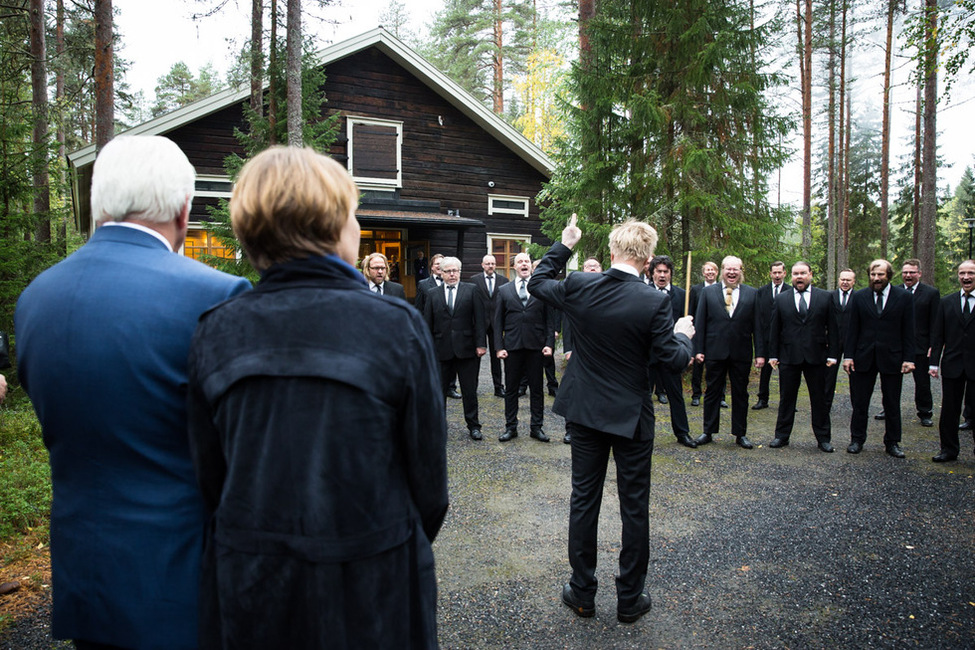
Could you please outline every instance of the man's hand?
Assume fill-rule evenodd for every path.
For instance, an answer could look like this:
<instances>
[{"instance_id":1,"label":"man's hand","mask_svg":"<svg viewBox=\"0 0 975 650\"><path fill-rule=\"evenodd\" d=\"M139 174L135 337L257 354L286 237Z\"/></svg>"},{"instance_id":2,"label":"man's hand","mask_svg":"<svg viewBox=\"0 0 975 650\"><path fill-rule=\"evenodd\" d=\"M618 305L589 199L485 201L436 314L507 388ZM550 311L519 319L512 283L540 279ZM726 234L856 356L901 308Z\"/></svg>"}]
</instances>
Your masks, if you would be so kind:
<instances>
[{"instance_id":1,"label":"man's hand","mask_svg":"<svg viewBox=\"0 0 975 650\"><path fill-rule=\"evenodd\" d=\"M695 361L699 363L704 363L705 359L705 355L702 353L695 355Z\"/></svg>"},{"instance_id":2,"label":"man's hand","mask_svg":"<svg viewBox=\"0 0 975 650\"><path fill-rule=\"evenodd\" d=\"M831 367L837 363L835 360L831 359L827 359L826 365L827 367Z\"/></svg>"},{"instance_id":3,"label":"man's hand","mask_svg":"<svg viewBox=\"0 0 975 650\"><path fill-rule=\"evenodd\" d=\"M569 361L572 355L572 351L568 351L564 353L564 359L567 363Z\"/></svg>"},{"instance_id":4,"label":"man's hand","mask_svg":"<svg viewBox=\"0 0 975 650\"><path fill-rule=\"evenodd\" d=\"M552 356L553 352L552 348L547 346L546 346L542 348L542 352L543 356Z\"/></svg>"},{"instance_id":5,"label":"man's hand","mask_svg":"<svg viewBox=\"0 0 975 650\"><path fill-rule=\"evenodd\" d=\"M483 347L477 347L476 349L476 353L478 357L481 357L485 355L487 351L487 349Z\"/></svg>"},{"instance_id":6,"label":"man's hand","mask_svg":"<svg viewBox=\"0 0 975 650\"><path fill-rule=\"evenodd\" d=\"M506 359L508 355L506 350L501 349L503 350L497 350L496 353L496 357L499 359Z\"/></svg>"},{"instance_id":7,"label":"man's hand","mask_svg":"<svg viewBox=\"0 0 975 650\"><path fill-rule=\"evenodd\" d=\"M0 374L0 402L4 401L7 391L7 382L4 375Z\"/></svg>"},{"instance_id":8,"label":"man's hand","mask_svg":"<svg viewBox=\"0 0 975 650\"><path fill-rule=\"evenodd\" d=\"M915 364L911 362L903 362L901 370L902 374L908 374L913 372L915 368Z\"/></svg>"},{"instance_id":9,"label":"man's hand","mask_svg":"<svg viewBox=\"0 0 975 650\"><path fill-rule=\"evenodd\" d=\"M693 316L684 316L677 320L674 326L674 334L683 334L689 338L693 338L696 331L693 324Z\"/></svg>"},{"instance_id":10,"label":"man's hand","mask_svg":"<svg viewBox=\"0 0 975 650\"><path fill-rule=\"evenodd\" d=\"M582 231L577 226L577 217L576 213L573 213L567 225L562 232L561 243L571 250L581 239Z\"/></svg>"},{"instance_id":11,"label":"man's hand","mask_svg":"<svg viewBox=\"0 0 975 650\"><path fill-rule=\"evenodd\" d=\"M852 359L845 359L843 362L843 368L845 372L849 374L854 371L854 363Z\"/></svg>"},{"instance_id":12,"label":"man's hand","mask_svg":"<svg viewBox=\"0 0 975 650\"><path fill-rule=\"evenodd\" d=\"M938 368L929 368L929 370L928 374L933 378L938 378L939 372Z\"/></svg>"},{"instance_id":13,"label":"man's hand","mask_svg":"<svg viewBox=\"0 0 975 650\"><path fill-rule=\"evenodd\" d=\"M765 365L765 361L766 361L764 357L756 357L754 362L754 366L757 368L761 368Z\"/></svg>"},{"instance_id":14,"label":"man's hand","mask_svg":"<svg viewBox=\"0 0 975 650\"><path fill-rule=\"evenodd\" d=\"M779 365L779 362L777 358L774 358L769 360L769 364L773 369L777 369Z\"/></svg>"}]
</instances>

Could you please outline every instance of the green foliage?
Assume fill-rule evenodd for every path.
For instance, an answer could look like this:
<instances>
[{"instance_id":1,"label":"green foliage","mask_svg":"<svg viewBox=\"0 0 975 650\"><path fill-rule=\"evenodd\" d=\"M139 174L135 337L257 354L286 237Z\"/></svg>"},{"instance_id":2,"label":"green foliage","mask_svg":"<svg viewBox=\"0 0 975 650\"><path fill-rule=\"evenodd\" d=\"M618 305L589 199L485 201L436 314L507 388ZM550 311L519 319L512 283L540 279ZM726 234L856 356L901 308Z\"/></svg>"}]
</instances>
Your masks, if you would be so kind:
<instances>
[{"instance_id":1,"label":"green foliage","mask_svg":"<svg viewBox=\"0 0 975 650\"><path fill-rule=\"evenodd\" d=\"M0 539L7 541L11 536L27 533L29 529L45 523L49 517L51 501L51 485L47 451L43 444L40 426L29 403L25 403L13 409L3 407L0 411Z\"/></svg>"},{"instance_id":2,"label":"green foliage","mask_svg":"<svg viewBox=\"0 0 975 650\"><path fill-rule=\"evenodd\" d=\"M170 111L217 92L221 85L212 65L208 64L201 69L197 78L184 62L180 61L173 65L168 73L158 78L155 90L156 100L151 110L152 117L156 117Z\"/></svg>"}]
</instances>

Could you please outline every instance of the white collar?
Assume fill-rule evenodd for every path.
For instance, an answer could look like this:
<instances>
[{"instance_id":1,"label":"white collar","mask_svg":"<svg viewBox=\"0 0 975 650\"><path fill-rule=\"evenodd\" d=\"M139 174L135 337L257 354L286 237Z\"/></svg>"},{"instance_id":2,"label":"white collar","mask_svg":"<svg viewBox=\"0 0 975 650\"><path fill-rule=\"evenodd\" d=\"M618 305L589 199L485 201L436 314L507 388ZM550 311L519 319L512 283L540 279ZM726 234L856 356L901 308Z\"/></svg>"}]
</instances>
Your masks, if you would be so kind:
<instances>
[{"instance_id":1,"label":"white collar","mask_svg":"<svg viewBox=\"0 0 975 650\"><path fill-rule=\"evenodd\" d=\"M610 268L622 271L639 278L639 272L632 266L628 264L622 263L615 263Z\"/></svg>"}]
</instances>

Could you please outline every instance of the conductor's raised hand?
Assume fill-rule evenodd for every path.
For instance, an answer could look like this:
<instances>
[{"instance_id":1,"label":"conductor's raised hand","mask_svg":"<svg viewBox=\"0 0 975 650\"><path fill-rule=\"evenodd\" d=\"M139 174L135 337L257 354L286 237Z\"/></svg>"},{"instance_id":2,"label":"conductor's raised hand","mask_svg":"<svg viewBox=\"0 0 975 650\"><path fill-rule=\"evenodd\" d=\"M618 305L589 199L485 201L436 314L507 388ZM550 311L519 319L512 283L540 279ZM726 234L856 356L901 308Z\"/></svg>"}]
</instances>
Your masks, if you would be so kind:
<instances>
[{"instance_id":1,"label":"conductor's raised hand","mask_svg":"<svg viewBox=\"0 0 975 650\"><path fill-rule=\"evenodd\" d=\"M571 216L567 225L562 232L561 243L568 248L572 249L581 239L582 233L581 229L577 225L577 216L575 212Z\"/></svg>"},{"instance_id":2,"label":"conductor's raised hand","mask_svg":"<svg viewBox=\"0 0 975 650\"><path fill-rule=\"evenodd\" d=\"M683 334L689 338L693 338L696 330L693 324L693 316L685 316L680 318L675 322L674 329L674 334Z\"/></svg>"}]
</instances>

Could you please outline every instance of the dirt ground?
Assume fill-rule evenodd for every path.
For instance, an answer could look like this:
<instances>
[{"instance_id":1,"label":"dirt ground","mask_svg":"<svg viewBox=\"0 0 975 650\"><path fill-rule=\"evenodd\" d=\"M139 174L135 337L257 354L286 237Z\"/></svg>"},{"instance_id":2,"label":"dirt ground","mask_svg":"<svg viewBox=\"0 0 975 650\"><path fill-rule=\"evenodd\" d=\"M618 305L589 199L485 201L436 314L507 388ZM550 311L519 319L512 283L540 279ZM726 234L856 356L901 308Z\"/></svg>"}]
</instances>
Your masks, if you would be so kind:
<instances>
[{"instance_id":1,"label":"dirt ground","mask_svg":"<svg viewBox=\"0 0 975 650\"><path fill-rule=\"evenodd\" d=\"M769 449L778 401L777 375L773 373L771 409L749 412L749 435L757 448L743 451L729 434L730 410L722 411L722 432L713 443L694 451L677 445L671 432L668 406L657 405L658 424L651 490L651 563L647 580L654 610L632 626L616 622L614 577L619 549L620 528L613 467L609 470L600 520L597 611L593 619L579 619L560 603L560 587L569 577L566 543L570 487L570 447L561 443L565 423L550 411L553 398L546 396L547 445L529 438L524 424L519 438L505 444L496 441L503 428L503 399L494 397L485 360L479 393L485 440L476 443L467 437L459 400L448 400L448 449L451 508L434 548L438 567L440 643L445 648L949 648L975 648L975 465L970 436L963 433L960 461L941 465L930 462L939 449L937 428L922 428L913 414L913 380L905 378L903 400L905 461L886 456L882 442L883 423L871 420L866 449L857 456L844 453L849 440L849 389L842 376L833 410L833 455L818 451L809 426L808 400L802 393L790 447ZM0 636L0 649L60 647L47 636L49 606L43 562L47 551L39 549L33 564L3 568L0 583L21 575L37 575L38 582L12 596L0 596L0 608L18 621ZM688 406L692 437L701 433L702 408ZM523 423L527 423L528 398L521 398ZM757 372L749 385L752 403L757 389ZM880 411L878 387L872 412Z\"/></svg>"}]
</instances>

